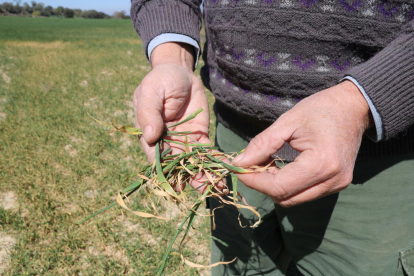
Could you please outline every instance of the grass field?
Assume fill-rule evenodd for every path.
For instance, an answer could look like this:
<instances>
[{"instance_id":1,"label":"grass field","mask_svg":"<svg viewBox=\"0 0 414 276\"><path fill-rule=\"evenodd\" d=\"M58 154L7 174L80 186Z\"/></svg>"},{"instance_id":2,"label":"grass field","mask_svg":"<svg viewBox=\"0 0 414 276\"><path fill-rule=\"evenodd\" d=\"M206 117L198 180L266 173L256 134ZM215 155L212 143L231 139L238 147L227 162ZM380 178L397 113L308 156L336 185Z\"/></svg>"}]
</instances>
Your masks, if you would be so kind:
<instances>
[{"instance_id":1,"label":"grass field","mask_svg":"<svg viewBox=\"0 0 414 276\"><path fill-rule=\"evenodd\" d=\"M145 164L146 160L135 138L121 133L108 133L108 128L98 124L88 116L87 112L104 121L132 125L134 116L131 102L133 91L150 69L144 54L143 47L129 20L101 20L0 17L0 275L153 275L165 249L180 220L180 216L173 206L162 206L161 213L172 219L168 222L139 218L117 207L79 226L74 224L94 211L113 202L119 190L126 185L121 182ZM198 223L198 229L187 244L185 252L193 262L208 264L209 254L209 239L202 233L208 233L209 221L205 218ZM172 254L165 275L208 275L209 271L201 271L181 265L179 254ZM137 200L130 204L136 209L145 209Z\"/></svg>"}]
</instances>

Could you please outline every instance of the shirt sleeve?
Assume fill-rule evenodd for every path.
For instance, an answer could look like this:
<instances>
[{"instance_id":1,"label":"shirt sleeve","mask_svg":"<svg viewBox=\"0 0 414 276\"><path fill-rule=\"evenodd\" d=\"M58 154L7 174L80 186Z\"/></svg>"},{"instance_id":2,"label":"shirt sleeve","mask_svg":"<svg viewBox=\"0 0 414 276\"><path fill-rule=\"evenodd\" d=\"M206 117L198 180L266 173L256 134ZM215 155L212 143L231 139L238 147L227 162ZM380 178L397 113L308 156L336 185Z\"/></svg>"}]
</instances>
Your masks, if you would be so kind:
<instances>
[{"instance_id":1,"label":"shirt sleeve","mask_svg":"<svg viewBox=\"0 0 414 276\"><path fill-rule=\"evenodd\" d=\"M348 80L352 82L357 86L361 93L364 97L368 104L374 121L375 127L375 131L370 131L369 129L366 133L369 138L376 142L382 140L383 136L382 124L382 120L379 114L372 101L365 91L363 87L359 84L357 80L352 77L348 76L346 76L340 81L347 80Z\"/></svg>"},{"instance_id":2,"label":"shirt sleeve","mask_svg":"<svg viewBox=\"0 0 414 276\"><path fill-rule=\"evenodd\" d=\"M164 33L166 34L161 34L152 39L149 43L146 51L148 54L147 58L150 60L152 51L159 45L164 43L171 42L179 42L188 44L193 46L194 47L195 59L195 63L194 68L198 67L197 66L200 53L200 48L197 41L190 37L185 35L173 33Z\"/></svg>"},{"instance_id":3,"label":"shirt sleeve","mask_svg":"<svg viewBox=\"0 0 414 276\"><path fill-rule=\"evenodd\" d=\"M389 44L377 54L367 61L349 70L345 75L355 79L370 100L378 115L382 122L383 138L387 140L406 130L414 124L414 19L404 26L399 35Z\"/></svg>"},{"instance_id":4,"label":"shirt sleeve","mask_svg":"<svg viewBox=\"0 0 414 276\"><path fill-rule=\"evenodd\" d=\"M131 0L131 18L134 26L137 32L141 37L147 57L149 56L148 51L149 50L148 46L153 39L163 34L177 34L189 37L195 42L200 50L200 35L202 16L200 6L202 0Z\"/></svg>"}]
</instances>

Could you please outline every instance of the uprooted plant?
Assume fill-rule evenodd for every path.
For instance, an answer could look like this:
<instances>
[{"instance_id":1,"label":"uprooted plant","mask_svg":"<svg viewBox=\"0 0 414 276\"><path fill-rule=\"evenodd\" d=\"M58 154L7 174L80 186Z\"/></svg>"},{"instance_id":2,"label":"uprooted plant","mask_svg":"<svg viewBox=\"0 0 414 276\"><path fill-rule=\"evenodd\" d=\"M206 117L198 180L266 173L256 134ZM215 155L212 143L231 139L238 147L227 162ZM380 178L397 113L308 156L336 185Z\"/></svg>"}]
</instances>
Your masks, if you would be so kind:
<instances>
[{"instance_id":1,"label":"uprooted plant","mask_svg":"<svg viewBox=\"0 0 414 276\"><path fill-rule=\"evenodd\" d=\"M157 215L157 208L159 201L164 200L177 205L186 215L179 226L166 251L158 270L157 275L162 275L165 268L168 257L179 234L184 231L180 244L180 254L183 262L192 267L205 268L233 262L235 259L229 262L220 262L207 266L196 264L186 259L182 253L182 245L189 231L198 216L204 216L197 211L202 202L208 197L215 197L223 205L231 205L239 209L248 209L258 217L257 222L251 227L256 227L261 221L260 215L253 207L248 205L242 196L237 192L237 177L235 173L251 173L265 170L270 166L262 167L252 167L248 169L237 167L224 162L224 158L230 160L237 154L228 154L220 152L211 144L201 144L191 139L189 131L180 132L167 130L173 127L180 125L193 119L204 110L200 109L183 120L166 128L162 136L156 144L155 149L155 159L153 163L146 166L137 174L138 180L120 192L115 202L82 220L80 224L116 205L120 206L141 217L147 218L168 219ZM131 210L124 201L139 191L143 192L148 206L154 210L154 214ZM216 185L230 175L233 185L232 191L222 192ZM199 180L201 186L182 190L182 184L187 183L200 173L204 175L203 179ZM133 127L121 126L114 129L132 135L143 135L142 130ZM173 155L171 146L161 152L163 144L179 145L183 151ZM188 195L196 190L203 190L201 196L191 202ZM226 242L218 240L223 245L227 246ZM180 139L174 140L169 137L177 137ZM214 211L211 215L214 222Z\"/></svg>"}]
</instances>

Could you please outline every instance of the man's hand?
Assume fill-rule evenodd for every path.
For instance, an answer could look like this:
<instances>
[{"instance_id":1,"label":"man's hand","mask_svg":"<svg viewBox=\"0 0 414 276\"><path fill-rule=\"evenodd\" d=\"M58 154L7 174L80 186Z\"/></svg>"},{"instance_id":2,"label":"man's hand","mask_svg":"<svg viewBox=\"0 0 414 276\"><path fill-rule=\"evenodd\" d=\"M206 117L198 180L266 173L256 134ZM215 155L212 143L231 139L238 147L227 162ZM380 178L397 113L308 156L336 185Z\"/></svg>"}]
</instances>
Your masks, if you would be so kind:
<instances>
[{"instance_id":1,"label":"man's hand","mask_svg":"<svg viewBox=\"0 0 414 276\"><path fill-rule=\"evenodd\" d=\"M144 136L141 140L149 161L152 162L155 156L155 149L154 144L161 136L166 125L171 125L185 118L196 111L200 108L205 109L196 118L171 130L180 131L191 131L195 134L190 137L201 143L208 143L209 116L208 109L208 103L201 83L194 74L175 64L163 64L154 68L144 79L135 92L133 101L136 117L136 126L143 129Z\"/></svg>"},{"instance_id":2,"label":"man's hand","mask_svg":"<svg viewBox=\"0 0 414 276\"><path fill-rule=\"evenodd\" d=\"M136 127L143 129L143 136L141 140L143 147L149 161L152 162L155 157L155 144L162 134L166 126L171 125L184 119L201 108L205 109L196 118L169 130L180 131L191 131L194 133L189 135L193 140L202 143L211 143L208 138L209 126L209 115L208 102L201 81L193 74L192 69L194 62L192 46L175 43L166 43L160 45L154 49L151 59L153 69L143 80L136 90L134 94L133 100L136 118ZM172 144L173 154L179 153L183 151L176 144ZM200 186L199 182L193 181L191 186L196 187ZM177 190L183 189L185 187L173 187ZM177 140L177 137L173 137L173 140Z\"/></svg>"},{"instance_id":3,"label":"man's hand","mask_svg":"<svg viewBox=\"0 0 414 276\"><path fill-rule=\"evenodd\" d=\"M263 164L287 142L301 154L292 162L272 173L268 172L238 175L239 179L249 187L271 196L277 203L284 207L289 207L313 200L345 189L352 180L354 166L363 133L369 126L369 107L364 97L355 85L349 81L344 81L338 85L315 94L303 100L290 110L284 114L272 125L253 139L249 144L244 153L233 161L234 165L246 167Z\"/></svg>"}]
</instances>

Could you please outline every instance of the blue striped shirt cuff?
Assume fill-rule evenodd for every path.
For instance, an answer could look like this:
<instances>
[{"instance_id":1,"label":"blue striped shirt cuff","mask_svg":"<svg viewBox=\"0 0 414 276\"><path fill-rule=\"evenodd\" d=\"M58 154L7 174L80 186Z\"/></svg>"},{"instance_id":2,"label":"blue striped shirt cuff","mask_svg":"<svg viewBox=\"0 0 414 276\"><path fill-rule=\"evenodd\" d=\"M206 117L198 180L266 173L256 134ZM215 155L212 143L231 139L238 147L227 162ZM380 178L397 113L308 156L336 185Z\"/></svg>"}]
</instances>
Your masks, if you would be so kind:
<instances>
[{"instance_id":1,"label":"blue striped shirt cuff","mask_svg":"<svg viewBox=\"0 0 414 276\"><path fill-rule=\"evenodd\" d=\"M382 140L383 137L382 120L379 114L372 101L365 91L363 87L359 84L357 80L350 76L346 76L340 81L347 80L348 80L354 83L358 88L366 100L368 104L374 120L375 125L376 135L373 133L367 132L367 135L373 140L377 142L381 140Z\"/></svg>"},{"instance_id":2,"label":"blue striped shirt cuff","mask_svg":"<svg viewBox=\"0 0 414 276\"><path fill-rule=\"evenodd\" d=\"M194 68L198 67L197 66L200 52L200 47L195 39L192 38L186 35L179 34L173 33L165 33L159 35L152 39L148 45L147 51L148 57L149 61L150 60L152 51L159 45L164 43L171 42L180 42L189 44L193 46L195 51L195 63Z\"/></svg>"}]
</instances>

